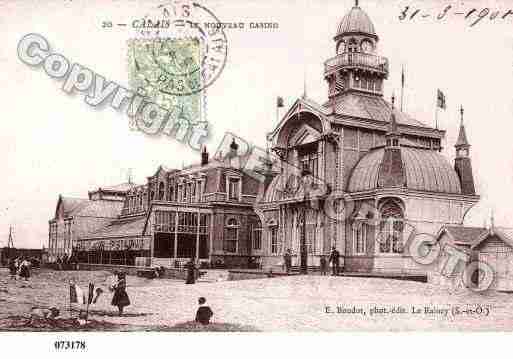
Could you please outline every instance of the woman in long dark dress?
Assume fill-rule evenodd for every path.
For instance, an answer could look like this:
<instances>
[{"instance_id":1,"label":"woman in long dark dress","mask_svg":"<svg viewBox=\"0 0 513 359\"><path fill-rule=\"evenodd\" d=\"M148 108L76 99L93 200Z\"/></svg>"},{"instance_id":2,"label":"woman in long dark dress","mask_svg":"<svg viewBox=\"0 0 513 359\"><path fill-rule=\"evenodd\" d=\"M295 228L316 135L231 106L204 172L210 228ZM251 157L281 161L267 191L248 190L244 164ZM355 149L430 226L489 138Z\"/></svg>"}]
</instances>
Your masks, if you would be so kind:
<instances>
[{"instance_id":1,"label":"woman in long dark dress","mask_svg":"<svg viewBox=\"0 0 513 359\"><path fill-rule=\"evenodd\" d=\"M117 283L113 286L114 288L114 295L110 304L118 307L119 312L119 316L122 316L124 307L130 305L130 301L128 295L126 291L126 275L123 273L118 273L117 275L118 279Z\"/></svg>"},{"instance_id":2,"label":"woman in long dark dress","mask_svg":"<svg viewBox=\"0 0 513 359\"><path fill-rule=\"evenodd\" d=\"M186 284L194 284L195 282L195 265L192 259L186 264L187 275L186 280Z\"/></svg>"}]
</instances>

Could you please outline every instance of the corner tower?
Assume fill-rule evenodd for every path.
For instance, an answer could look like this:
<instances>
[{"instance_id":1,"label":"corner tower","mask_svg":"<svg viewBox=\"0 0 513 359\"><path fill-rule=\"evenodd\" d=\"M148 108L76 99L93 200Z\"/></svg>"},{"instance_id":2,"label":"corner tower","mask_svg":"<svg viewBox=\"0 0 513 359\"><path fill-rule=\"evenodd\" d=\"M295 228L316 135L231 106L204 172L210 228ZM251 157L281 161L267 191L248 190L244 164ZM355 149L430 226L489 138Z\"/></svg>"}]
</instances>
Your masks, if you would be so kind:
<instances>
[{"instance_id":1,"label":"corner tower","mask_svg":"<svg viewBox=\"0 0 513 359\"><path fill-rule=\"evenodd\" d=\"M383 91L383 80L388 77L388 59L377 55L377 47L379 39L372 22L369 17L359 6L358 0L356 0L354 6L342 19L339 25L338 30L334 38L335 44L336 56L326 61L324 75L329 85L328 97L332 102L339 96L349 91L358 91L382 97Z\"/></svg>"},{"instance_id":2,"label":"corner tower","mask_svg":"<svg viewBox=\"0 0 513 359\"><path fill-rule=\"evenodd\" d=\"M461 190L462 194L469 195L475 195L475 187L473 177L471 162L469 155L470 145L468 141L463 120L464 111L462 106L460 109L460 116L461 116L459 133L457 141L455 145L456 152L455 163L454 168L457 173L460 180L461 186Z\"/></svg>"}]
</instances>

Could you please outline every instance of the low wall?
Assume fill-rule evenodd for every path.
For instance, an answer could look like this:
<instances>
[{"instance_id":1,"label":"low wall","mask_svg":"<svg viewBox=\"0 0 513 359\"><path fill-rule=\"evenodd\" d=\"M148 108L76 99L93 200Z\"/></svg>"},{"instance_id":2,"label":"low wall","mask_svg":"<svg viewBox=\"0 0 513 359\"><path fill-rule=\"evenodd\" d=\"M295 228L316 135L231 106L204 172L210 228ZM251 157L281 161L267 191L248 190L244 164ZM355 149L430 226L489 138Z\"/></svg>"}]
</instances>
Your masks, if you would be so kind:
<instances>
[{"instance_id":1,"label":"low wall","mask_svg":"<svg viewBox=\"0 0 513 359\"><path fill-rule=\"evenodd\" d=\"M78 270L101 270L113 272L117 270L127 273L129 275L137 276L139 272L151 272L155 268L136 266L113 265L103 264L96 264L78 263ZM158 278L177 279L185 280L187 276L187 271L183 269L165 268L164 273ZM202 271L198 271L196 277L202 276L206 272Z\"/></svg>"},{"instance_id":2,"label":"low wall","mask_svg":"<svg viewBox=\"0 0 513 359\"><path fill-rule=\"evenodd\" d=\"M269 278L281 276L286 276L290 274L282 272L278 272L259 270L229 270L228 280L231 281L243 280L252 279L256 279Z\"/></svg>"}]
</instances>

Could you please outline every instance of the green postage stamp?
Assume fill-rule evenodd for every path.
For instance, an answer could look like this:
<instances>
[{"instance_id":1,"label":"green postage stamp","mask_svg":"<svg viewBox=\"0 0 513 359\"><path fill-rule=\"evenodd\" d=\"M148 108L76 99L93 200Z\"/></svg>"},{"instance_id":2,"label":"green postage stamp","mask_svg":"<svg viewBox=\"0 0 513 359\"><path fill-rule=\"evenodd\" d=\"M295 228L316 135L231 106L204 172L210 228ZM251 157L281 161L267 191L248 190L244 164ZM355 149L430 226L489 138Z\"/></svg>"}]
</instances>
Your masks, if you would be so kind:
<instances>
[{"instance_id":1,"label":"green postage stamp","mask_svg":"<svg viewBox=\"0 0 513 359\"><path fill-rule=\"evenodd\" d=\"M205 120L203 112L205 90L202 85L201 62L201 44L198 38L133 38L128 40L128 62L129 84L132 89L152 102L169 111L172 118L182 121L187 121L188 125ZM135 120L131 120L131 128L135 127Z\"/></svg>"}]
</instances>

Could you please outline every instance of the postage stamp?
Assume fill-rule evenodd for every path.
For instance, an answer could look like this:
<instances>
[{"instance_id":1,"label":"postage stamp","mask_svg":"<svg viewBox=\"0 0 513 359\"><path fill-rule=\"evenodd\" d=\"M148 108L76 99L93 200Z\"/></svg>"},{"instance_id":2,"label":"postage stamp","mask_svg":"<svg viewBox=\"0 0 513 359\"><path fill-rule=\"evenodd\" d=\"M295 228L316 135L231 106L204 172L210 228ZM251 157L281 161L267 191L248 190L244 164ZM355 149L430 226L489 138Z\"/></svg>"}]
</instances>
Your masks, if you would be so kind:
<instances>
[{"instance_id":1,"label":"postage stamp","mask_svg":"<svg viewBox=\"0 0 513 359\"><path fill-rule=\"evenodd\" d=\"M129 83L132 89L136 90L139 95L149 98L156 104L172 113L179 114L183 120L190 122L205 121L203 114L206 92L201 90L203 79L201 75L201 47L199 38L159 38L155 39L133 38L128 41L128 49Z\"/></svg>"}]
</instances>

